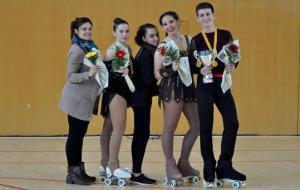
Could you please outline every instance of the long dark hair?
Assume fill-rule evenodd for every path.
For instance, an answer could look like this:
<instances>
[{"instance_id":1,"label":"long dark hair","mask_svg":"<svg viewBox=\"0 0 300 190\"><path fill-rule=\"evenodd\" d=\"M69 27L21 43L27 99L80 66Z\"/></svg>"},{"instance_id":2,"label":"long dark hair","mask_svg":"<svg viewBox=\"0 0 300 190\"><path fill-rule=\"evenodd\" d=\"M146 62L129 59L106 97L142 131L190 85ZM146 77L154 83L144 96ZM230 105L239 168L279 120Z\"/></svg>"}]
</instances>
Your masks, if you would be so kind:
<instances>
[{"instance_id":1,"label":"long dark hair","mask_svg":"<svg viewBox=\"0 0 300 190\"><path fill-rule=\"evenodd\" d=\"M70 26L71 32L71 37L70 35L71 39L72 39L75 32L75 28L76 29L78 30L80 26L86 23L90 23L93 27L93 24L91 20L87 17L77 17L76 19L71 22L71 28Z\"/></svg>"},{"instance_id":2,"label":"long dark hair","mask_svg":"<svg viewBox=\"0 0 300 190\"><path fill-rule=\"evenodd\" d=\"M146 35L146 30L152 28L156 29L158 32L158 30L155 25L148 23L141 25L139 28L135 37L135 42L140 46L144 45L145 42L144 42L142 38Z\"/></svg>"},{"instance_id":3,"label":"long dark hair","mask_svg":"<svg viewBox=\"0 0 300 190\"><path fill-rule=\"evenodd\" d=\"M169 16L173 17L176 21L180 19L177 13L173 11L168 11L164 13L160 16L159 21L159 22L161 26L163 25L162 22L163 17L168 16Z\"/></svg>"},{"instance_id":4,"label":"long dark hair","mask_svg":"<svg viewBox=\"0 0 300 190\"><path fill-rule=\"evenodd\" d=\"M118 26L118 25L122 24L126 24L129 25L127 21L126 21L121 18L115 18L113 22L113 31L116 31L116 29Z\"/></svg>"}]
</instances>

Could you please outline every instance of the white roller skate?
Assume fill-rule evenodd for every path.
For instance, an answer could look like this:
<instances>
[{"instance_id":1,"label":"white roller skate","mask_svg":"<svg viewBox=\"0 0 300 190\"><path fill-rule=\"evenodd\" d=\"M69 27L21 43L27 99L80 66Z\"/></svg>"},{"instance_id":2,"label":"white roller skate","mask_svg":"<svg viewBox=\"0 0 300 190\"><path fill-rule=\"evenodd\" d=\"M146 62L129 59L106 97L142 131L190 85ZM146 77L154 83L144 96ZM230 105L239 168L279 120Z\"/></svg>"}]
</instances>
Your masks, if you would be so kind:
<instances>
[{"instance_id":1,"label":"white roller skate","mask_svg":"<svg viewBox=\"0 0 300 190\"><path fill-rule=\"evenodd\" d=\"M100 174L99 181L100 183L104 183L106 177L107 177L105 168L101 165L99 165L99 176Z\"/></svg>"},{"instance_id":2,"label":"white roller skate","mask_svg":"<svg viewBox=\"0 0 300 190\"><path fill-rule=\"evenodd\" d=\"M105 184L107 185L118 184L120 186L124 186L128 183L130 178L131 178L131 174L126 170L122 168L118 168L112 172L111 171L107 166L106 169L106 173L107 175L104 181Z\"/></svg>"}]
</instances>

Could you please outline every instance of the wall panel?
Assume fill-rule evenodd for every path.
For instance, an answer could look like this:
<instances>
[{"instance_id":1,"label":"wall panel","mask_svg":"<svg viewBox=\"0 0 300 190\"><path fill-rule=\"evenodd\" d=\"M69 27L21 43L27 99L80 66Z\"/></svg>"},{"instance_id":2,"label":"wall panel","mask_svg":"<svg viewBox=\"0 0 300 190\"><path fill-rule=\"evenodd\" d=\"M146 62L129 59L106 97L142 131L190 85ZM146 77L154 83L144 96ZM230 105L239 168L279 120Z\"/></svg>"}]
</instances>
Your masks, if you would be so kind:
<instances>
[{"instance_id":1,"label":"wall panel","mask_svg":"<svg viewBox=\"0 0 300 190\"><path fill-rule=\"evenodd\" d=\"M130 22L131 32L131 43L135 54L138 49L133 40L136 31L139 25L148 22L156 24L160 28L158 18L162 12L169 10L176 10L183 21L181 30L189 35L193 36L202 30L195 20L195 6L199 2L195 0L183 1L179 0L151 1L129 0L71 0L12 0L0 2L1 21L0 50L1 54L0 97L0 125L1 129L0 136L11 135L62 135L67 133L67 127L66 116L56 108L65 81L66 63L66 54L70 46L69 33L69 26L72 19L81 16L89 16L94 23L94 39L103 53L112 41L112 22L115 17L122 17ZM213 0L216 11L216 25L221 28L230 29L235 37L241 39L241 47L243 55L241 63L234 75L234 84L232 89L237 105L240 124L240 134L276 134L280 135L299 134L300 130L298 126L299 118L299 19L300 2L296 0L233 0L221 1ZM163 122L162 110L157 107L157 98L153 98L152 134L160 134ZM88 134L99 134L103 120L99 115L92 120ZM215 116L216 120L214 133L219 135L222 131L222 121L217 110ZM182 134L188 129L186 119L182 117L176 134ZM127 126L126 133L132 133L132 111L128 108ZM165 36L161 31L161 37Z\"/></svg>"}]
</instances>

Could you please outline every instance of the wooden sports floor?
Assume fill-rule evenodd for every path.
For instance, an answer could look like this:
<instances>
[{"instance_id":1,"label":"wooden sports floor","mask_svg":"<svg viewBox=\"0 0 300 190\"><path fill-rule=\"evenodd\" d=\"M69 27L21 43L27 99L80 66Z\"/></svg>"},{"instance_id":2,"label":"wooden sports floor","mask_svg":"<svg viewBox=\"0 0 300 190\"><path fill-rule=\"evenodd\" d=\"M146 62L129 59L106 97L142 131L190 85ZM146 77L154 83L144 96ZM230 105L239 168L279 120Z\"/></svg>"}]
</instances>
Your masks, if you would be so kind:
<instances>
[{"instance_id":1,"label":"wooden sports floor","mask_svg":"<svg viewBox=\"0 0 300 190\"><path fill-rule=\"evenodd\" d=\"M165 175L164 170L164 159L161 147L161 140L158 138L154 138L149 141L143 165L143 170L145 174L158 180L158 184L151 186L139 186L130 184L126 187L110 186L98 183L90 186L69 185L65 183L66 169L66 161L64 149L66 137L0 137L0 190L7 190L17 189L24 190L79 190L83 189L90 190L109 190L126 189L131 190L172 189L171 187L162 185L162 179ZM234 158L235 168L246 174L248 178L246 187L241 189L274 190L289 190L300 189L300 136L239 136L237 140L236 150ZM99 177L97 170L100 158L99 136L85 137L84 146L83 158L86 163L86 169L88 173ZM126 167L131 167L131 137L124 136L121 149L120 156L121 166ZM190 160L193 166L201 170L201 178L203 164L199 148L199 138L194 147ZM183 190L204 189L202 183L198 184L186 184L173 189ZM177 159L180 152L182 137L175 137L175 149L174 153ZM217 158L220 151L220 136L214 137L215 154ZM230 185L223 189L232 189Z\"/></svg>"}]
</instances>

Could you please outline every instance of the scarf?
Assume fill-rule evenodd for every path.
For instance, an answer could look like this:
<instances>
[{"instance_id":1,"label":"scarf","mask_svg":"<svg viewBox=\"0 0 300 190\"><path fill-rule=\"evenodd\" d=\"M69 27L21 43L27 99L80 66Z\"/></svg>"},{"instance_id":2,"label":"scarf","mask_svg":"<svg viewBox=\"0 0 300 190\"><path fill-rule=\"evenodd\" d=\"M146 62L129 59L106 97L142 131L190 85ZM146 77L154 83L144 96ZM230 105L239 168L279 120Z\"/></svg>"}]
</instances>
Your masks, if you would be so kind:
<instances>
[{"instance_id":1,"label":"scarf","mask_svg":"<svg viewBox=\"0 0 300 190\"><path fill-rule=\"evenodd\" d=\"M98 48L94 42L93 40L86 40L79 38L75 33L72 38L72 42L70 43L75 44L77 44L85 53L89 53L87 52L91 51L92 47L93 48L99 49Z\"/></svg>"}]
</instances>

